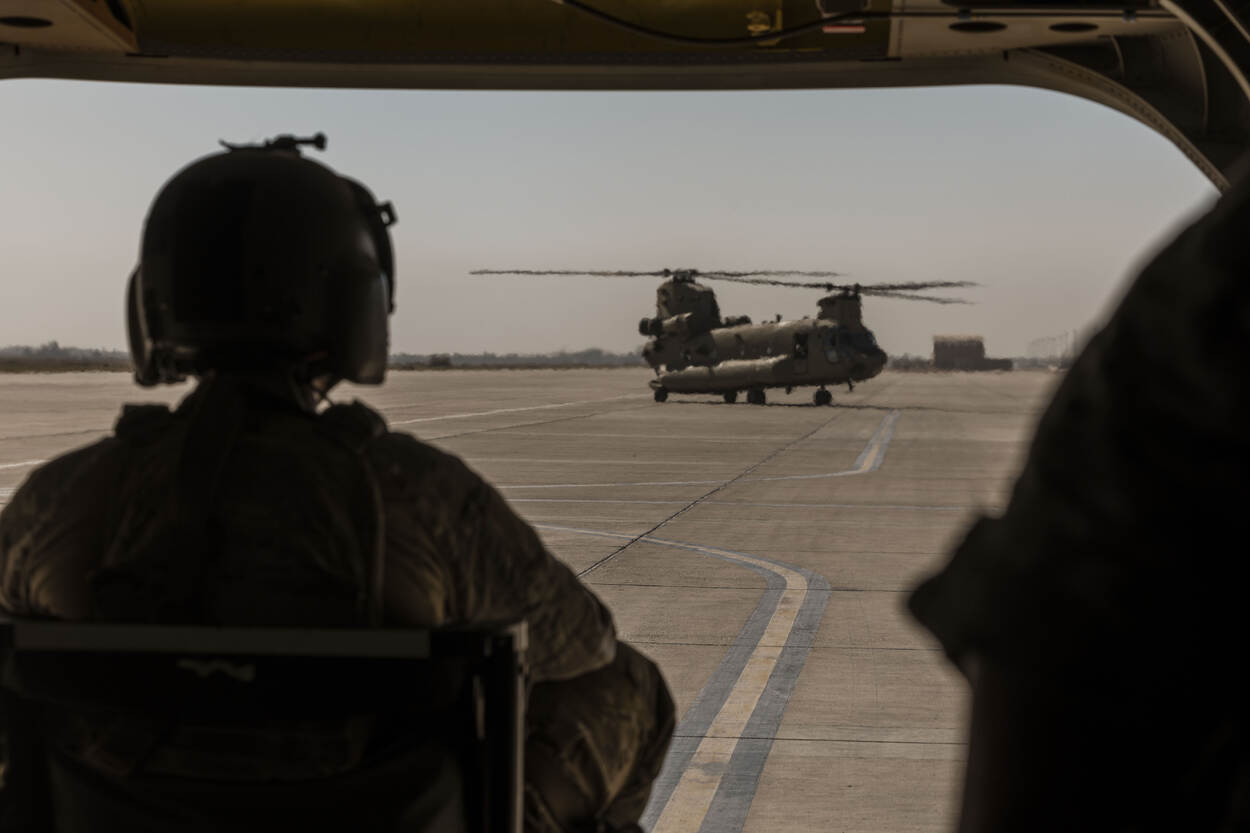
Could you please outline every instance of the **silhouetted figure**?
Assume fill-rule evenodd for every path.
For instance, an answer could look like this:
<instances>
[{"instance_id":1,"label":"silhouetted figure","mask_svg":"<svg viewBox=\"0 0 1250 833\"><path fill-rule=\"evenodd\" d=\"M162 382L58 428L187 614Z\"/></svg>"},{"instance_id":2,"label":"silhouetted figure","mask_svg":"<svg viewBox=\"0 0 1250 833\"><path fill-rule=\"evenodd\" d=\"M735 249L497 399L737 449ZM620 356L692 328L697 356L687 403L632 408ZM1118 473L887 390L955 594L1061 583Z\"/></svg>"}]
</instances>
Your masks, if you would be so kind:
<instances>
[{"instance_id":1,"label":"silhouetted figure","mask_svg":"<svg viewBox=\"0 0 1250 833\"><path fill-rule=\"evenodd\" d=\"M164 624L431 627L527 620L533 686L527 724L526 828L531 831L627 830L639 818L674 728L673 705L656 665L616 638L610 612L485 482L457 459L404 434L389 432L381 416L361 403L318 408L337 381L380 384L386 371L388 319L395 292L389 231L394 214L359 184L301 156L298 140L278 140L262 147L239 147L193 162L162 188L146 220L140 264L129 286L129 331L139 382L149 385L199 377L197 388L174 410L155 405L127 406L112 437L58 458L33 472L0 515L0 607L16 616ZM174 813L166 829L244 829L247 816L232 818L209 789L198 805L172 807L149 786L206 783L286 786L340 776L384 759L396 741L377 722L353 719L309 726L276 716L262 727L162 726L158 733L134 719L69 719L49 729L54 757L99 791L93 807L115 806L119 814ZM94 824L138 828L94 810ZM427 784L405 786L418 797Z\"/></svg>"},{"instance_id":2,"label":"silhouetted figure","mask_svg":"<svg viewBox=\"0 0 1250 833\"><path fill-rule=\"evenodd\" d=\"M1250 571L1247 544L1250 490L1250 185L1243 177L1207 215L1186 230L1144 269L1105 328L1089 343L1066 376L1041 422L1005 515L977 522L943 571L920 586L910 600L912 611L936 636L973 685L973 712L961 831L1229 831L1250 829L1250 703L1243 684L1245 647L1250 632L1244 602Z\"/></svg>"}]
</instances>

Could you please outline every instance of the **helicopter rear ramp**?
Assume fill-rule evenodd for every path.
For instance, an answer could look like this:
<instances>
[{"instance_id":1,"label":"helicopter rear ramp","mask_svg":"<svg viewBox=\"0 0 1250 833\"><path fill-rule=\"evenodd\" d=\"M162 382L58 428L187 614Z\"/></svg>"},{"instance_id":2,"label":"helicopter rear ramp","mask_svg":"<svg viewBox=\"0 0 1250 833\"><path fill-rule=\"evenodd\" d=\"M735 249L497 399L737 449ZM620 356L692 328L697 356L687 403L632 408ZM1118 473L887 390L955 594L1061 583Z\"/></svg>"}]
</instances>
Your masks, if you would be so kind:
<instances>
[{"instance_id":1,"label":"helicopter rear ramp","mask_svg":"<svg viewBox=\"0 0 1250 833\"><path fill-rule=\"evenodd\" d=\"M344 401L357 396L379 408L393 426L459 455L496 485L546 542L612 608L620 634L660 663L683 718L646 819L654 833L826 833L940 832L950 830L964 755L965 686L938 648L903 612L902 601L919 576L937 565L975 514L1003 506L1040 406L1058 375L1043 372L916 374L888 372L838 398L840 408L812 407L805 391L773 396L768 406L731 405L709 396L653 403L646 369L393 372L384 387L336 390ZM40 461L92 441L109 432L123 401L178 400L186 386L137 391L126 373L0 375L0 505Z\"/></svg>"}]
</instances>

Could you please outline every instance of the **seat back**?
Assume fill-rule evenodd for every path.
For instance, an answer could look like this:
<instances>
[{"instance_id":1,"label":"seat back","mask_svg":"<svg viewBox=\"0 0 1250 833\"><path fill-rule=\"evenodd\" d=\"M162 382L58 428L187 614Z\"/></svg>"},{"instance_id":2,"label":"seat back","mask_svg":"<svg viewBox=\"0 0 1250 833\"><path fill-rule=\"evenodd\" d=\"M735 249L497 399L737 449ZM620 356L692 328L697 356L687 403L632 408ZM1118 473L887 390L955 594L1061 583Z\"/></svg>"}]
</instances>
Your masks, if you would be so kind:
<instances>
[{"instance_id":1,"label":"seat back","mask_svg":"<svg viewBox=\"0 0 1250 833\"><path fill-rule=\"evenodd\" d=\"M477 833L518 833L521 829L526 630L523 623L475 630L317 629L197 627L0 620L1 691L9 754L3 794L8 818L25 831L96 831L135 828L142 817L153 830L304 828L414 831L448 828L451 809L464 822L454 827ZM358 763L346 769L287 774L279 781L234 776L203 779L151 775L151 762L173 726L209 726L214 745L224 738L252 738L277 724L295 726L358 719L373 721L371 738ZM121 722L123 742L68 754L56 739L65 726L97 719ZM287 733L270 753L284 756L300 738ZM463 795L450 810L446 798L453 791ZM126 807L141 809L126 819Z\"/></svg>"}]
</instances>

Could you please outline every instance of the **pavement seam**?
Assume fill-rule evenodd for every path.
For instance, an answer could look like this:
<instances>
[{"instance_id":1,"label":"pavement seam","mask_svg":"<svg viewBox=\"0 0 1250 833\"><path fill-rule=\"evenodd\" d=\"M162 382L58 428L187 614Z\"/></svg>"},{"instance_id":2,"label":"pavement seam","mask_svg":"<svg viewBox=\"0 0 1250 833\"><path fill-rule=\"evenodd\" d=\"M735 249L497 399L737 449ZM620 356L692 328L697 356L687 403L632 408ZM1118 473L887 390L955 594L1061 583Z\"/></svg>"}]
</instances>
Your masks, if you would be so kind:
<instances>
[{"instance_id":1,"label":"pavement seam","mask_svg":"<svg viewBox=\"0 0 1250 833\"><path fill-rule=\"evenodd\" d=\"M837 413L802 435L777 448L762 459L749 466L731 479L723 482L710 491L688 503L670 515L578 573L578 577L583 577L610 561L641 540L651 535L669 523L692 509L707 499L735 483L744 477L815 434L835 421L842 414Z\"/></svg>"}]
</instances>

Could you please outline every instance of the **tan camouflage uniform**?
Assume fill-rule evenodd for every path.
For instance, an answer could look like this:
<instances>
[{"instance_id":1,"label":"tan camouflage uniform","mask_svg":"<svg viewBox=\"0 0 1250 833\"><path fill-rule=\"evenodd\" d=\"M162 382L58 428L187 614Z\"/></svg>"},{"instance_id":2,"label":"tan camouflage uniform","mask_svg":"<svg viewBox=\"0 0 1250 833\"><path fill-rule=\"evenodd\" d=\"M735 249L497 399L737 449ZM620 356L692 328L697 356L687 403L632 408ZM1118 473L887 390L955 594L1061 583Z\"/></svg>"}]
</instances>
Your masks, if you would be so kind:
<instances>
[{"instance_id":1,"label":"tan camouflage uniform","mask_svg":"<svg viewBox=\"0 0 1250 833\"><path fill-rule=\"evenodd\" d=\"M459 460L404 434L387 432L380 416L361 405L338 406L314 418L289 406L251 401L242 431L224 468L216 502L225 560L195 589L203 620L236 624L323 623L327 617L308 567L331 584L360 587L368 584L359 530L376 504L365 493L376 484L385 512L383 624L420 627L527 619L531 631L529 661L534 683L529 710L527 765L527 830L571 830L570 820L630 823L640 815L673 731L673 705L656 665L616 638L610 613L564 564L554 558L499 494ZM168 513L186 420L160 406L137 406L123 413L116 435L58 458L33 472L0 515L0 606L16 615L74 619L97 618L90 583L102 572L126 566L132 554L161 550L154 537ZM290 548L265 545L281 530L297 530L302 565L280 563ZM375 476L371 485L361 473L361 449Z\"/></svg>"}]
</instances>

